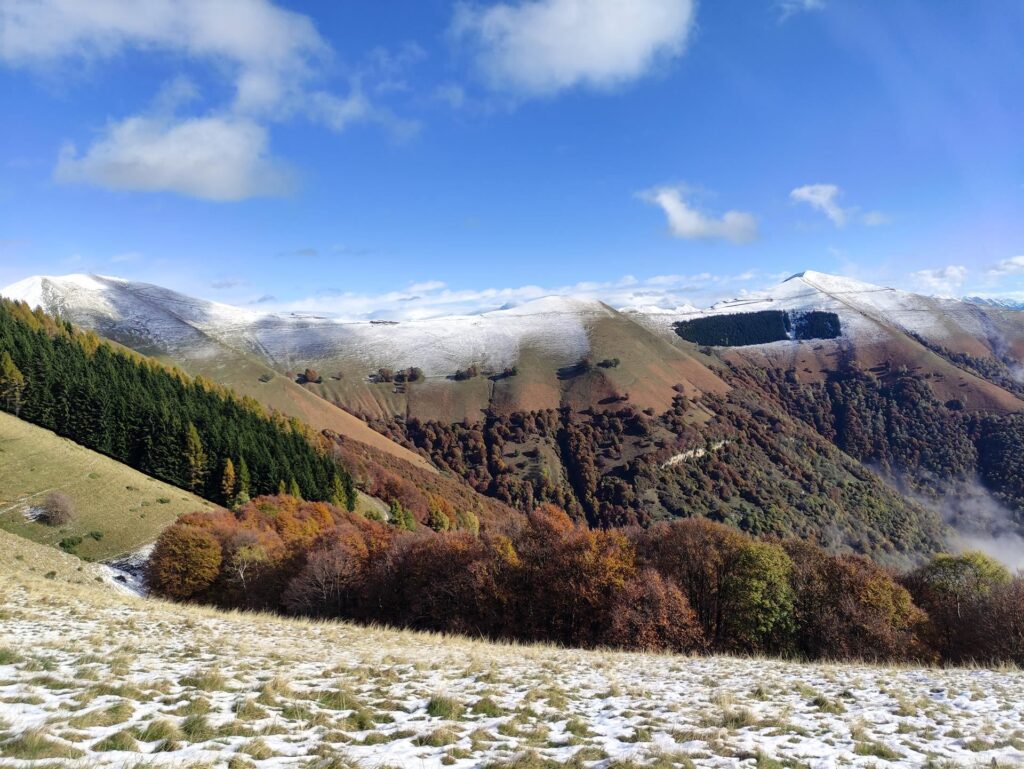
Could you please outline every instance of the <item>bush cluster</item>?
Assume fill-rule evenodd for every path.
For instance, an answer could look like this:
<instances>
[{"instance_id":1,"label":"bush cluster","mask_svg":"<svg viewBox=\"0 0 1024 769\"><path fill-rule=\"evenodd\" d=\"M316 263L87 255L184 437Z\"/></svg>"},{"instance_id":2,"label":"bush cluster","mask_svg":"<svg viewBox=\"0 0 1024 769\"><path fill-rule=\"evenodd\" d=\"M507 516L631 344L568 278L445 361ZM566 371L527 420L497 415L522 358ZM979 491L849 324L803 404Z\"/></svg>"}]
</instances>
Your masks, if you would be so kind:
<instances>
[{"instance_id":1,"label":"bush cluster","mask_svg":"<svg viewBox=\"0 0 1024 769\"><path fill-rule=\"evenodd\" d=\"M159 595L232 607L265 608L304 616L337 618L519 641L542 641L574 646L698 652L759 653L813 659L934 660L1024 660L1024 583L982 555L942 556L901 579L861 555L834 555L802 539L762 541L727 526L696 517L657 524L645 529L595 530L577 525L559 508L545 503L504 531L433 530L419 525L414 531L366 519L323 503L306 503L283 496L257 499L235 512L191 513L163 533L149 562L149 584Z\"/></svg>"}]
</instances>

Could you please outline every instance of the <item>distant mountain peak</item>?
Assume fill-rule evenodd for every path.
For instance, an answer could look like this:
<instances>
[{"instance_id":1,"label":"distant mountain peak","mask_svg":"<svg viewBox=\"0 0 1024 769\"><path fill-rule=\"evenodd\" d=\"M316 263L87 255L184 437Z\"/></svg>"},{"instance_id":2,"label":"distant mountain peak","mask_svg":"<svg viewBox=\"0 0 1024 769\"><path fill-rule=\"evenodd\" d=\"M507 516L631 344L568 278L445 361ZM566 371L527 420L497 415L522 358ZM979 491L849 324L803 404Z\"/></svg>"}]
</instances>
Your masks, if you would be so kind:
<instances>
[{"instance_id":1,"label":"distant mountain peak","mask_svg":"<svg viewBox=\"0 0 1024 769\"><path fill-rule=\"evenodd\" d=\"M1024 309L1024 300L1007 297L987 296L967 296L962 299L962 301L975 305L1020 311Z\"/></svg>"}]
</instances>

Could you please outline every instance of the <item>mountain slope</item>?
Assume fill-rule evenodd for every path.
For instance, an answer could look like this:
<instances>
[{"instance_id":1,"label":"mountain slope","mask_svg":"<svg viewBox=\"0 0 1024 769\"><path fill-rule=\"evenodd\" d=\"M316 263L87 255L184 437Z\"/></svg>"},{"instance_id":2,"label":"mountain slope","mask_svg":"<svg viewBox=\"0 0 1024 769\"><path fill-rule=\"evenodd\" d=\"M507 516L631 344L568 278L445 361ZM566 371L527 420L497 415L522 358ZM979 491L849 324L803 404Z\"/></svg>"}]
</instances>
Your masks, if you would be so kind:
<instances>
[{"instance_id":1,"label":"mountain slope","mask_svg":"<svg viewBox=\"0 0 1024 769\"><path fill-rule=\"evenodd\" d=\"M1003 366L1024 364L1024 315L998 308L984 307L955 300L918 295L842 277L807 271L793 276L773 288L737 299L724 301L702 311L674 314L628 313L649 328L681 345L673 326L680 321L770 311L797 313L821 311L837 314L842 327L841 335L835 339L792 340L717 349L722 358L736 364L792 370L799 381L815 382L852 365L884 376L902 367L931 379L936 395L943 401L961 400L968 409L1008 413L1024 411L1024 399L955 360L958 355Z\"/></svg>"},{"instance_id":2,"label":"mountain slope","mask_svg":"<svg viewBox=\"0 0 1024 769\"><path fill-rule=\"evenodd\" d=\"M401 464L390 467L373 448L353 457L368 431L392 458L415 456L423 469L431 458L446 485L460 477L477 491L523 511L548 500L595 526L629 525L672 516L701 514L760 533L813 535L839 549L852 548L894 561L910 560L944 546L943 499L963 493L978 474L998 497L1016 507L1021 496L1013 457L978 433L994 419L1000 436L1018 435L1017 414L1024 414L1024 385L1016 379L1024 349L1024 319L1013 311L917 295L816 272L803 272L768 290L701 310L615 310L599 302L553 297L481 315L402 322L347 322L334 317L260 314L197 300L154 286L92 276L29 279L4 291L60 310L76 321L141 350L152 351L290 413L352 411L370 421L376 433L350 414L345 430L333 429L349 465L367 468L361 485L426 514L427 497L399 489L404 482ZM681 338L674 324L695 319L785 317L787 326L816 312L836 319L831 338L796 339L795 329L767 344L707 348ZM934 435L956 436L949 462L924 449ZM497 503L495 510L478 509L496 521L508 509ZM912 408L903 406L908 392L919 393ZM955 470L941 484L933 480L951 466ZM928 504L903 494L906 484ZM889 486L861 462L881 471Z\"/></svg>"},{"instance_id":3,"label":"mountain slope","mask_svg":"<svg viewBox=\"0 0 1024 769\"><path fill-rule=\"evenodd\" d=\"M190 493L164 483L43 429L0 411L0 528L30 539L55 546L63 540L74 553L94 559L106 559L125 554L154 541L162 529L184 513L214 509L212 504ZM76 514L69 524L58 527L47 526L32 519L33 510L50 492L66 493L73 502Z\"/></svg>"},{"instance_id":4,"label":"mountain slope","mask_svg":"<svg viewBox=\"0 0 1024 769\"><path fill-rule=\"evenodd\" d=\"M71 275L60 277L32 277L1 290L1 295L39 307L139 352L177 365L193 376L202 376L224 385L242 395L249 395L268 407L297 418L319 430L328 429L387 452L424 469L432 469L422 457L397 445L367 427L362 421L322 400L272 369L260 356L258 344L235 346L224 340L232 335L232 329L247 328L262 316L220 304L191 298L159 287L102 276Z\"/></svg>"},{"instance_id":5,"label":"mountain slope","mask_svg":"<svg viewBox=\"0 0 1024 769\"><path fill-rule=\"evenodd\" d=\"M690 396L704 392L725 393L729 387L696 356L649 333L645 328L600 302L551 297L509 309L477 315L405 322L349 321L317 316L260 314L192 298L155 286L99 276L30 277L3 290L2 294L40 306L141 352L173 361L191 373L206 376L321 428L331 429L411 461L423 460L386 444L350 417L323 405L324 399L349 411L377 417L398 415L454 421L476 418L489 407L505 413L570 405L579 408L629 392L637 407L668 408L673 384L681 384ZM375 376L379 369L399 370L414 367L423 371L420 381L398 385ZM574 365L588 357L596 361L618 358L621 364L581 378L571 374ZM322 382L306 383L300 376L308 367L319 372ZM456 371L478 368L480 375L456 380ZM268 367L286 377L263 382ZM514 366L519 370L513 377L501 374ZM322 396L314 400L306 390Z\"/></svg>"}]
</instances>

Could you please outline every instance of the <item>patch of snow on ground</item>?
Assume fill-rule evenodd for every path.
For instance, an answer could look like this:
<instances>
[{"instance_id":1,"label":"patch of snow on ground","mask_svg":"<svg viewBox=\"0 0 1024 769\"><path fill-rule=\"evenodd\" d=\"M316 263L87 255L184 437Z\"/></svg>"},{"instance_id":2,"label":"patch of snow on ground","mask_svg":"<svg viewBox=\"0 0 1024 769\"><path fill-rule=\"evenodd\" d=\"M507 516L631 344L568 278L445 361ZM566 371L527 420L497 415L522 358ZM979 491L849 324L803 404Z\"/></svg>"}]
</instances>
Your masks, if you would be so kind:
<instances>
[{"instance_id":1,"label":"patch of snow on ground","mask_svg":"<svg viewBox=\"0 0 1024 769\"><path fill-rule=\"evenodd\" d=\"M88 571L69 582L6 573L0 588L0 754L5 766L30 768L33 764L16 757L23 735L42 740L53 755L46 766L190 766L239 767L257 760L260 767L511 767L526 754L558 764L605 769L614 761L714 768L769 766L841 767L1018 766L1024 762L1024 676L1016 671L807 664L759 659L695 658L514 646L329 623L307 623L266 616L232 614L135 598L94 583ZM167 727L162 741L146 733L155 721Z\"/></svg>"}]
</instances>

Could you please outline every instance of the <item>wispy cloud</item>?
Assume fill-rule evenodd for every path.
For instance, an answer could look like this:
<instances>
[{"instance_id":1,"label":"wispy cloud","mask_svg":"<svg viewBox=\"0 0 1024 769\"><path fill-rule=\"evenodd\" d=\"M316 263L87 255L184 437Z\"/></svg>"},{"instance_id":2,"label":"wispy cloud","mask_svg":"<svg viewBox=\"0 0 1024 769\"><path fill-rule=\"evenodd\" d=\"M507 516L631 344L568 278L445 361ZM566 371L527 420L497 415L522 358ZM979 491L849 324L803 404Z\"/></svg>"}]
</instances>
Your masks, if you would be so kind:
<instances>
[{"instance_id":1,"label":"wispy cloud","mask_svg":"<svg viewBox=\"0 0 1024 769\"><path fill-rule=\"evenodd\" d=\"M238 278L229 278L213 281L210 285L211 288L215 290L225 290L234 288L248 284L246 280Z\"/></svg>"},{"instance_id":2,"label":"wispy cloud","mask_svg":"<svg viewBox=\"0 0 1024 769\"><path fill-rule=\"evenodd\" d=\"M477 66L493 88L527 96L549 95L578 86L605 88L632 81L646 74L660 61L680 56L685 50L695 20L695 3L691 0L521 0L482 7L463 3L457 6L452 25L452 36L474 47Z\"/></svg>"},{"instance_id":3,"label":"wispy cloud","mask_svg":"<svg viewBox=\"0 0 1024 769\"><path fill-rule=\"evenodd\" d=\"M858 221L867 226L880 226L889 222L890 218L887 214L876 210L861 213L859 207L843 207L839 201L843 194L842 190L838 185L818 183L806 185L793 189L790 193L790 198L795 202L806 204L815 210L824 214L837 228L842 228L852 221Z\"/></svg>"},{"instance_id":4,"label":"wispy cloud","mask_svg":"<svg viewBox=\"0 0 1024 769\"><path fill-rule=\"evenodd\" d=\"M950 265L940 268L926 269L914 272L910 276L912 283L916 286L925 291L945 296L957 296L968 277L968 269L961 265Z\"/></svg>"},{"instance_id":5,"label":"wispy cloud","mask_svg":"<svg viewBox=\"0 0 1024 769\"><path fill-rule=\"evenodd\" d=\"M995 277L1022 274L1024 274L1024 255L1019 255L1002 260L993 266L988 271L989 275Z\"/></svg>"},{"instance_id":6,"label":"wispy cloud","mask_svg":"<svg viewBox=\"0 0 1024 769\"><path fill-rule=\"evenodd\" d=\"M781 19L784 20L796 14L804 12L823 10L826 6L826 0L779 0L778 5Z\"/></svg>"},{"instance_id":7,"label":"wispy cloud","mask_svg":"<svg viewBox=\"0 0 1024 769\"><path fill-rule=\"evenodd\" d=\"M812 184L799 187L791 191L790 197L793 201L805 203L814 209L825 214L837 227L845 227L847 220L847 211L840 206L837 201L841 193L838 186L831 184Z\"/></svg>"},{"instance_id":8,"label":"wispy cloud","mask_svg":"<svg viewBox=\"0 0 1024 769\"><path fill-rule=\"evenodd\" d=\"M657 206L665 213L671 233L676 237L687 239L724 239L736 243L744 243L754 240L757 236L757 221L751 213L730 210L719 216L709 215L700 211L683 198L687 193L687 188L680 186L663 186L637 193L640 199Z\"/></svg>"}]
</instances>

